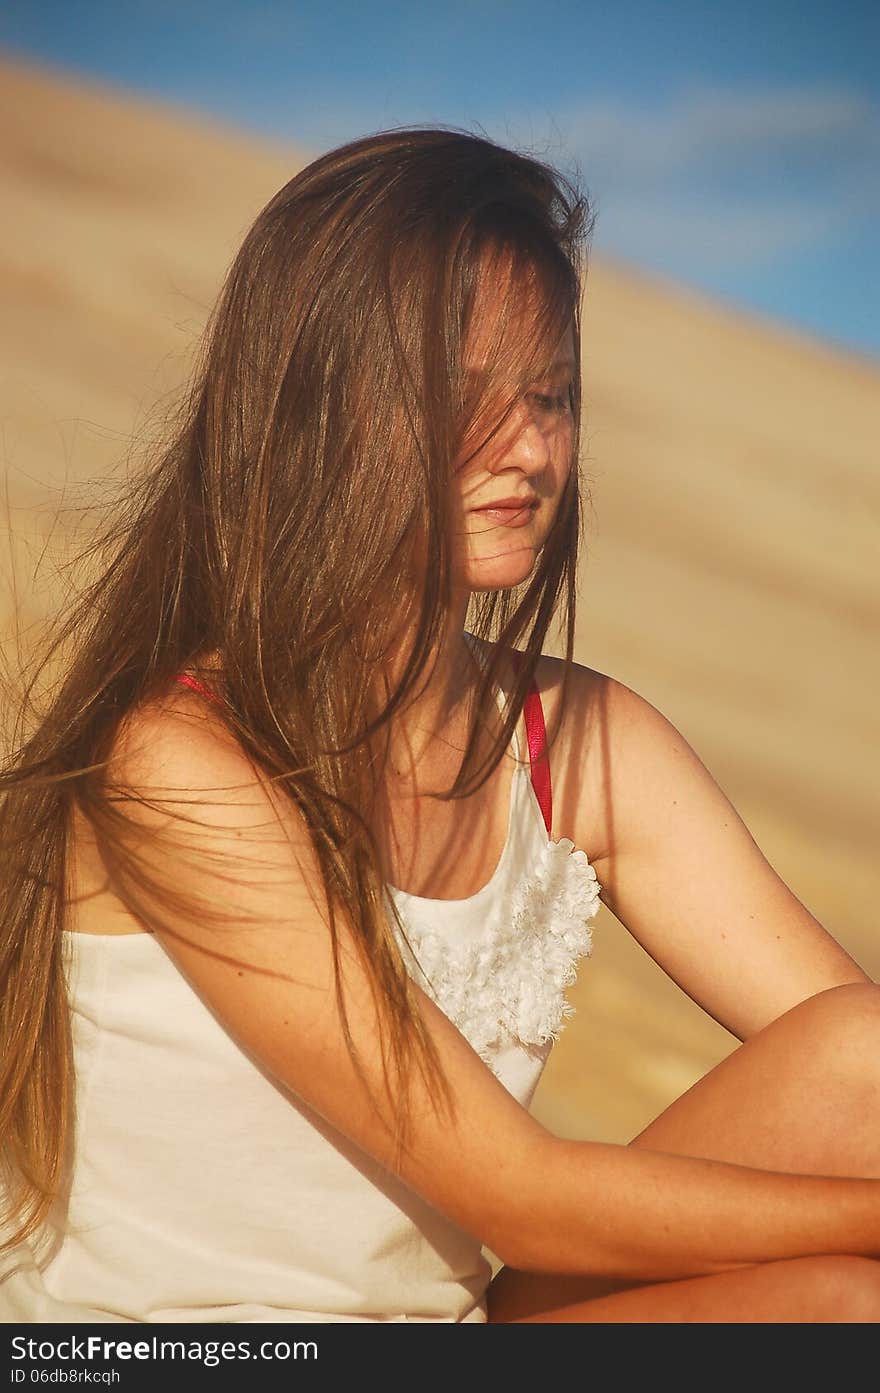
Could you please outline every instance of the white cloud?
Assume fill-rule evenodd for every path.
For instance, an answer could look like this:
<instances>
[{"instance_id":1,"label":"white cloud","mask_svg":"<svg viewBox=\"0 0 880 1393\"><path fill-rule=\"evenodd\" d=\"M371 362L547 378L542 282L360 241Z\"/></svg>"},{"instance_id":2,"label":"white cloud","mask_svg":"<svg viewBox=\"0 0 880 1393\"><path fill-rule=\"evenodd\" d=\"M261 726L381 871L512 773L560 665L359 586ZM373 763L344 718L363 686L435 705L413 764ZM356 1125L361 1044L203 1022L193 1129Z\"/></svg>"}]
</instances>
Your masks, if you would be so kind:
<instances>
[{"instance_id":1,"label":"white cloud","mask_svg":"<svg viewBox=\"0 0 880 1393\"><path fill-rule=\"evenodd\" d=\"M858 92L822 87L781 90L692 87L652 106L606 99L583 102L545 117L543 147L537 118L508 125L509 134L537 152L577 159L579 181L592 197L598 213L593 245L646 263L708 274L771 267L786 254L828 246L854 229L872 225L880 214L880 105Z\"/></svg>"},{"instance_id":2,"label":"white cloud","mask_svg":"<svg viewBox=\"0 0 880 1393\"><path fill-rule=\"evenodd\" d=\"M593 241L595 249L675 269L678 273L693 272L707 273L772 266L780 256L824 245L847 229L849 221L844 210L831 204L816 206L789 201L744 203L731 200L701 200L692 196L628 195L610 196L601 205Z\"/></svg>"},{"instance_id":3,"label":"white cloud","mask_svg":"<svg viewBox=\"0 0 880 1393\"><path fill-rule=\"evenodd\" d=\"M601 99L557 111L553 120L567 146L581 157L589 177L624 183L691 173L706 167L742 169L744 160L802 157L818 163L832 157L873 165L880 151L880 105L857 92L824 88L767 90L692 88L664 104L645 106Z\"/></svg>"}]
</instances>

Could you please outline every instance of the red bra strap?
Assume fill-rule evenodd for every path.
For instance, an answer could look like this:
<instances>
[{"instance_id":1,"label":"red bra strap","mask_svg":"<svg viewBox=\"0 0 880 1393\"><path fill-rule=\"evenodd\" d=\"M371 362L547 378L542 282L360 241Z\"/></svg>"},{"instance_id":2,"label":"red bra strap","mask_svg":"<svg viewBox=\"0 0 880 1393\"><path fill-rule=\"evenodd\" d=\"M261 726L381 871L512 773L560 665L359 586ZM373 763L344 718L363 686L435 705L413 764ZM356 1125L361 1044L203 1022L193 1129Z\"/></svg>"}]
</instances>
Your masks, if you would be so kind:
<instances>
[{"instance_id":1,"label":"red bra strap","mask_svg":"<svg viewBox=\"0 0 880 1393\"><path fill-rule=\"evenodd\" d=\"M196 679L187 674L179 674L175 676L174 680L182 683L197 691L204 696L213 701L218 701L219 699L209 688Z\"/></svg>"},{"instance_id":2,"label":"red bra strap","mask_svg":"<svg viewBox=\"0 0 880 1393\"><path fill-rule=\"evenodd\" d=\"M551 835L552 821L552 793L550 767L547 749L546 729L541 697L534 681L526 694L523 709L531 767L531 779L548 834Z\"/></svg>"},{"instance_id":3,"label":"red bra strap","mask_svg":"<svg viewBox=\"0 0 880 1393\"><path fill-rule=\"evenodd\" d=\"M537 684L533 681L524 699L523 710L531 768L531 780L549 837L552 835L552 790L545 721L541 699ZM520 668L523 655L517 650L509 650L515 667Z\"/></svg>"}]
</instances>

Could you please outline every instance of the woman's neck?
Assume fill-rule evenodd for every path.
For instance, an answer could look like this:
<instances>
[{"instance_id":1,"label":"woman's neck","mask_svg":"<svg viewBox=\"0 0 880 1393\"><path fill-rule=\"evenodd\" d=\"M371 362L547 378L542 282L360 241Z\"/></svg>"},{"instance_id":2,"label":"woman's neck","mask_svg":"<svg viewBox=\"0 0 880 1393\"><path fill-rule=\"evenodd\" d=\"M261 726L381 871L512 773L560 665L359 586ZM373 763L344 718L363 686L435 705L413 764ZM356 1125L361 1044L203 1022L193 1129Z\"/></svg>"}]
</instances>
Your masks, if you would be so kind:
<instances>
[{"instance_id":1,"label":"woman's neck","mask_svg":"<svg viewBox=\"0 0 880 1393\"><path fill-rule=\"evenodd\" d=\"M456 751L460 762L471 720L478 676L477 664L464 628L467 604L463 603L450 615L442 636L429 658L416 690L392 719L388 733L387 758L391 775L415 778L419 771L427 772L437 763L447 766ZM401 679L412 646L402 642L383 672L383 686L389 695Z\"/></svg>"}]
</instances>

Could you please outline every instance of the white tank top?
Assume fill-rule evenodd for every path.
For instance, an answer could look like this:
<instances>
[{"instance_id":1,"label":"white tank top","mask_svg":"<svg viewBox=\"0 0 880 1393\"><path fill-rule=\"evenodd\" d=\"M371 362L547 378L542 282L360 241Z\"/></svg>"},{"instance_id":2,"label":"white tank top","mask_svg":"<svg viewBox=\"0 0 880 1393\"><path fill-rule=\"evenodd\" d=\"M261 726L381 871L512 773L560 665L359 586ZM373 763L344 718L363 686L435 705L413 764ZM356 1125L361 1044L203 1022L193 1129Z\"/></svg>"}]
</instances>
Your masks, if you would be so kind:
<instances>
[{"instance_id":1,"label":"white tank top","mask_svg":"<svg viewBox=\"0 0 880 1393\"><path fill-rule=\"evenodd\" d=\"M483 1321L491 1265L480 1245L271 1078L233 1041L151 934L113 935L67 933L77 1092L77 1136L70 1195L64 1213L54 1215L56 1238L47 1260L27 1246L0 1261L0 1322L196 1322ZM508 838L492 878L475 894L462 900L429 900L391 889L410 941L400 945L409 969L523 1107L528 1107L549 1052L571 1010L564 997L578 958L588 953L600 886L586 856L566 840L550 841L526 764L518 761L512 775Z\"/></svg>"}]
</instances>

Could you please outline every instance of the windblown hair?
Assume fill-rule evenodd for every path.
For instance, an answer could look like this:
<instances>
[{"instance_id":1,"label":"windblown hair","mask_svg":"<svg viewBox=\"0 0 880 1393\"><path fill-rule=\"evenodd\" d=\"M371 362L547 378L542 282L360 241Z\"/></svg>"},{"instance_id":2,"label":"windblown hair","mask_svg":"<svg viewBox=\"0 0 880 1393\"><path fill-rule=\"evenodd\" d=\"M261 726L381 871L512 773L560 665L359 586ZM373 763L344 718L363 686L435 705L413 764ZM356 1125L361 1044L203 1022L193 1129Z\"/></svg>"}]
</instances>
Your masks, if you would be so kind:
<instances>
[{"instance_id":1,"label":"windblown hair","mask_svg":"<svg viewBox=\"0 0 880 1393\"><path fill-rule=\"evenodd\" d=\"M375 742L428 679L450 601L450 478L452 462L491 439L527 383L540 378L570 324L578 363L580 290L591 220L586 199L551 167L471 134L441 128L388 131L333 150L302 170L271 199L246 234L209 320L192 376L159 449L128 487L110 524L89 548L101 563L54 624L27 693L63 652L61 675L13 743L0 776L0 1134L8 1197L7 1246L38 1232L64 1185L74 1128L74 1079L64 951L73 809L89 823L114 891L148 931L186 921L185 894L156 878L125 809L144 796L113 784L111 754L123 721L143 703L167 692L174 676L216 654L217 712L258 770L296 804L309 830L321 868L335 952L339 914L352 926L380 1004L386 1074L405 1133L407 1081L415 1064L440 1096L443 1073L414 1007L413 989L391 931L371 817L381 776ZM550 623L558 624L568 665L572 656L577 545L580 382L577 370L571 398L575 424L572 471L549 537L529 578L515 589L474 595L468 627L493 644L461 773L445 796L462 797L490 775L507 748ZM493 704L504 648L525 653L489 757L478 757L477 725ZM485 284L493 289L492 351L477 386L464 370L464 342ZM382 659L406 634L406 660L394 685L377 685Z\"/></svg>"}]
</instances>

